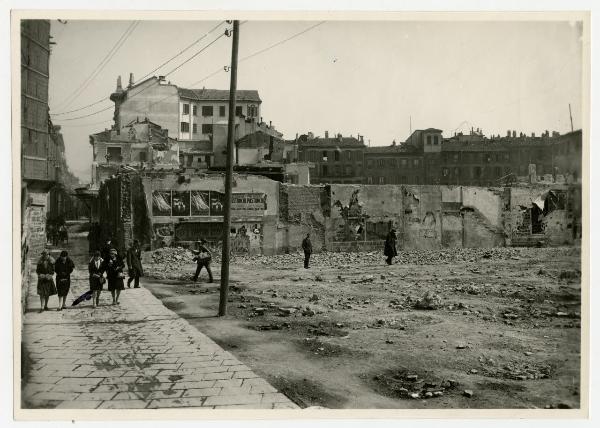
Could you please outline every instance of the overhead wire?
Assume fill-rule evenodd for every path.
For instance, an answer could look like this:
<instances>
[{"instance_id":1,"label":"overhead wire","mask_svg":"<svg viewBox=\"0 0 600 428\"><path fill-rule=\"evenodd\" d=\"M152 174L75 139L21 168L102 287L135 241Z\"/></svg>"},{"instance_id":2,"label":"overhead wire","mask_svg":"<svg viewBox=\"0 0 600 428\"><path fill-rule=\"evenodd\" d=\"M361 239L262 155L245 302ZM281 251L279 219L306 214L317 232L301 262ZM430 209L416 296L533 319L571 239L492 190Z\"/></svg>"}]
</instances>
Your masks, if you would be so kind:
<instances>
[{"instance_id":1,"label":"overhead wire","mask_svg":"<svg viewBox=\"0 0 600 428\"><path fill-rule=\"evenodd\" d=\"M190 49L201 41L213 32L219 27L225 23L225 21L222 21L212 28L206 33L187 46L152 70L147 73L140 78L140 81L151 75L164 66L171 62L178 57ZM104 97L94 102L73 110L57 113L50 114L53 116L57 116L71 113L79 111L104 102L109 101Z\"/></svg>"},{"instance_id":2,"label":"overhead wire","mask_svg":"<svg viewBox=\"0 0 600 428\"><path fill-rule=\"evenodd\" d=\"M67 98L58 104L64 108L68 107L85 89L106 66L123 45L136 28L140 21L133 21L128 27L118 40L109 51L92 72Z\"/></svg>"}]
</instances>

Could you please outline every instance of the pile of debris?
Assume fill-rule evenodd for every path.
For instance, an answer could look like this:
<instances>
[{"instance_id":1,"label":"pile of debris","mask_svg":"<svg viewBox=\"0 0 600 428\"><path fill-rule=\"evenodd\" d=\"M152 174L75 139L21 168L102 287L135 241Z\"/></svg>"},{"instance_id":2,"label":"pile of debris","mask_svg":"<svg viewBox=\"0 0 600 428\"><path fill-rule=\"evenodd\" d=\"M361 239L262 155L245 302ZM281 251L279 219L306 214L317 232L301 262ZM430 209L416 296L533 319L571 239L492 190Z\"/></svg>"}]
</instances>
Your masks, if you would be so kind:
<instances>
[{"instance_id":1,"label":"pile of debris","mask_svg":"<svg viewBox=\"0 0 600 428\"><path fill-rule=\"evenodd\" d=\"M151 254L151 264L147 264L144 268L146 275L159 279L189 279L189 274L182 274L183 268L188 267L195 268L194 256L193 252L188 249L180 247L164 247L153 251Z\"/></svg>"},{"instance_id":2,"label":"pile of debris","mask_svg":"<svg viewBox=\"0 0 600 428\"><path fill-rule=\"evenodd\" d=\"M421 378L417 375L402 371L397 372L389 372L382 374L375 375L373 379L386 394L395 398L408 399L423 399L440 397L452 390L455 390L459 384L456 380L445 380L441 382L426 380Z\"/></svg>"},{"instance_id":3,"label":"pile of debris","mask_svg":"<svg viewBox=\"0 0 600 428\"><path fill-rule=\"evenodd\" d=\"M492 358L488 358L482 356L478 359L482 367L482 375L489 377L524 381L529 380L548 379L552 374L552 366L548 364L531 361L517 360L513 360L501 365L496 363ZM532 352L526 352L525 355L532 357Z\"/></svg>"}]
</instances>

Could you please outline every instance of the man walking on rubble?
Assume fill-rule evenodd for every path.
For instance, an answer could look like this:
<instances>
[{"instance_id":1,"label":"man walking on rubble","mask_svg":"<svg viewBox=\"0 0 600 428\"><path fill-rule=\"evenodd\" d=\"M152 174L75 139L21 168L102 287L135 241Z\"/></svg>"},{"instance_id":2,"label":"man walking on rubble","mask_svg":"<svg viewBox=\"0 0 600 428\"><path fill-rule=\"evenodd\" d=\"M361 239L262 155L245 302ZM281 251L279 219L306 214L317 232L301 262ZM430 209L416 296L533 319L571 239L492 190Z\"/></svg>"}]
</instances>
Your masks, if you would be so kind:
<instances>
[{"instance_id":1,"label":"man walking on rubble","mask_svg":"<svg viewBox=\"0 0 600 428\"><path fill-rule=\"evenodd\" d=\"M205 239L201 239L201 240L197 242L197 246L198 250L193 252L195 255L193 260L197 262L197 266L193 281L196 282L198 278L203 267L205 267L209 276L209 283L213 283L213 279L212 272L210 266L212 255L206 244L207 243Z\"/></svg>"},{"instance_id":2,"label":"man walking on rubble","mask_svg":"<svg viewBox=\"0 0 600 428\"><path fill-rule=\"evenodd\" d=\"M386 238L384 248L384 254L386 257L386 264L391 265L393 261L393 257L397 256L396 243L397 237L396 239L395 229L391 229Z\"/></svg>"},{"instance_id":3,"label":"man walking on rubble","mask_svg":"<svg viewBox=\"0 0 600 428\"><path fill-rule=\"evenodd\" d=\"M304 268L308 270L309 266L310 257L312 253L312 244L310 240L310 234L307 234L305 238L303 239L302 244L302 248L304 252Z\"/></svg>"}]
</instances>

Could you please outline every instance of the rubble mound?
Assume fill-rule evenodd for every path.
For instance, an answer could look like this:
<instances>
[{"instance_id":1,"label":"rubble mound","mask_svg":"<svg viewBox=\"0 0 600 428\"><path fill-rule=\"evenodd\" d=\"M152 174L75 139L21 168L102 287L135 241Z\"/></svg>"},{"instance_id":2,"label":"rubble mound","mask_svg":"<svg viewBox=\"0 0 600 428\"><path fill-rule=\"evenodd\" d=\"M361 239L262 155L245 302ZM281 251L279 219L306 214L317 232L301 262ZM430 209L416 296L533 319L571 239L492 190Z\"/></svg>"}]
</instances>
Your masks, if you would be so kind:
<instances>
[{"instance_id":1,"label":"rubble mound","mask_svg":"<svg viewBox=\"0 0 600 428\"><path fill-rule=\"evenodd\" d=\"M144 268L146 275L159 279L189 279L189 274L186 275L182 274L182 267L194 266L195 262L193 261L194 255L192 251L188 249L179 247L165 247L154 250L151 255L151 264Z\"/></svg>"},{"instance_id":2,"label":"rubble mound","mask_svg":"<svg viewBox=\"0 0 600 428\"><path fill-rule=\"evenodd\" d=\"M417 299L412 306L416 309L429 310L434 310L438 309L441 305L441 300L439 296L435 294L429 293L431 292L426 292L424 296L420 299Z\"/></svg>"}]
</instances>

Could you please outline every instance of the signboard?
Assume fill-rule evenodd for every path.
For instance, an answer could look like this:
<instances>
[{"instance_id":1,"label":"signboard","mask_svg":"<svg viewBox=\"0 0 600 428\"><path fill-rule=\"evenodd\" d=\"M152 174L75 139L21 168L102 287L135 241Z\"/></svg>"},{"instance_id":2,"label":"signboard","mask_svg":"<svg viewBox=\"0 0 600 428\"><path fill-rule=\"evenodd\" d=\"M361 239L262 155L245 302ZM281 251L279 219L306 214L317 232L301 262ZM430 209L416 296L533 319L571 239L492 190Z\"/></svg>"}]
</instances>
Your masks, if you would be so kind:
<instances>
[{"instance_id":1,"label":"signboard","mask_svg":"<svg viewBox=\"0 0 600 428\"><path fill-rule=\"evenodd\" d=\"M152 212L153 216L171 216L171 207L172 203L171 196L171 191L153 191L152 198Z\"/></svg>"},{"instance_id":2,"label":"signboard","mask_svg":"<svg viewBox=\"0 0 600 428\"><path fill-rule=\"evenodd\" d=\"M223 198L224 200L224 195L218 192L210 191L210 216L222 216L223 214L224 205Z\"/></svg>"},{"instance_id":3,"label":"signboard","mask_svg":"<svg viewBox=\"0 0 600 428\"><path fill-rule=\"evenodd\" d=\"M203 190L181 191L157 190L152 192L152 216L196 217L199 216L208 217L223 216L224 212L224 194L220 192ZM266 199L266 195L261 193L233 193L232 198L231 211L233 217L262 217L267 207Z\"/></svg>"},{"instance_id":4,"label":"signboard","mask_svg":"<svg viewBox=\"0 0 600 428\"><path fill-rule=\"evenodd\" d=\"M191 216L210 216L210 206L209 191L191 191Z\"/></svg>"},{"instance_id":5,"label":"signboard","mask_svg":"<svg viewBox=\"0 0 600 428\"><path fill-rule=\"evenodd\" d=\"M242 216L259 217L263 215L266 208L266 195L261 193L234 193L232 196L231 208L232 212L232 216Z\"/></svg>"},{"instance_id":6,"label":"signboard","mask_svg":"<svg viewBox=\"0 0 600 428\"><path fill-rule=\"evenodd\" d=\"M172 191L172 216L190 216L190 191Z\"/></svg>"}]
</instances>

